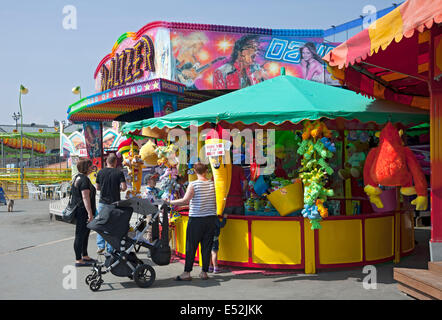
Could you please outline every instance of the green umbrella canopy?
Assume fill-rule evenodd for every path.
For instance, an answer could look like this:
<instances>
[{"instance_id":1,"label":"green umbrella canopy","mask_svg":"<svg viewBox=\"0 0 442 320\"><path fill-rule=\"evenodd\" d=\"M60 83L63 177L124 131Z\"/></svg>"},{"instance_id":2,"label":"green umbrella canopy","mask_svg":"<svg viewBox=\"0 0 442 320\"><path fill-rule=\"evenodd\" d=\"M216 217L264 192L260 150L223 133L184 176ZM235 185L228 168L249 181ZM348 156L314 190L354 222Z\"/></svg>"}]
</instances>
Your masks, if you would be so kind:
<instances>
[{"instance_id":1,"label":"green umbrella canopy","mask_svg":"<svg viewBox=\"0 0 442 320\"><path fill-rule=\"evenodd\" d=\"M122 128L123 133L129 133L144 127L155 128L174 127L178 126L184 128L194 125L200 126L206 123L216 123L223 121L230 123L241 122L247 125L256 124L262 126L272 123L278 125L288 121L295 124L307 119L312 120L323 118L334 119L340 117L350 120L356 119L363 123L373 121L380 125L389 121L401 123L405 125L418 124L429 121L429 113L424 110L385 100L377 100L368 98L351 91L290 76L281 75L252 86L218 97L158 118L152 118L126 124Z\"/></svg>"}]
</instances>

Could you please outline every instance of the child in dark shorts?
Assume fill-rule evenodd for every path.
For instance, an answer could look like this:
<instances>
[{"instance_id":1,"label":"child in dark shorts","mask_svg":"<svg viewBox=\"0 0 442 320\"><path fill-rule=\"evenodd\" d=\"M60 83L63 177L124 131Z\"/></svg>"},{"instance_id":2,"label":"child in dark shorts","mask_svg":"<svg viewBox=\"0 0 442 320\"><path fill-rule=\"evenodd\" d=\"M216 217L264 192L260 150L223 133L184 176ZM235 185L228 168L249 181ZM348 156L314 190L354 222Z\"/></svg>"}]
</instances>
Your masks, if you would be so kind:
<instances>
[{"instance_id":1,"label":"child in dark shorts","mask_svg":"<svg viewBox=\"0 0 442 320\"><path fill-rule=\"evenodd\" d=\"M218 266L217 253L218 255L219 247L219 241L220 229L224 227L227 221L226 219L227 215L223 213L223 218L221 222L217 217L216 221L216 225L211 254L211 259L209 268L209 272L218 273L222 272L221 271L221 270Z\"/></svg>"}]
</instances>

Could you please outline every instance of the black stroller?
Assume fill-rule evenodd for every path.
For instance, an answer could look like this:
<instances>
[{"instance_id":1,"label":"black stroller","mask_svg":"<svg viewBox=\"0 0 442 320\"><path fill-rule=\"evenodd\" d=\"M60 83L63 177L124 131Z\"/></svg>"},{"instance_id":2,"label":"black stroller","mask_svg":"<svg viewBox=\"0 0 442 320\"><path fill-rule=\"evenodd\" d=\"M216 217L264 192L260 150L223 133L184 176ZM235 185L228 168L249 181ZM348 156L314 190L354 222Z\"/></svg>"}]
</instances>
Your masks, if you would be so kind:
<instances>
[{"instance_id":1,"label":"black stroller","mask_svg":"<svg viewBox=\"0 0 442 320\"><path fill-rule=\"evenodd\" d=\"M139 287L146 288L152 285L155 280L156 273L152 266L138 259L134 250L138 251L142 247L149 249L152 261L158 265L166 265L170 263L171 251L169 244L168 215L170 208L166 205L156 206L152 204L146 199L131 198L131 199L119 201L113 204L113 207L103 209L97 217L88 224L88 228L97 232L112 246L113 250L110 254L106 254L104 263L100 262L94 263L91 274L86 277L85 281L92 291L98 291L103 283L102 275L110 272L116 276L123 277L127 277L134 281ZM133 211L141 215L134 228L137 232L136 238L132 238L128 236L130 226L129 224ZM143 236L151 225L152 227L152 244L144 239ZM148 224L145 219L149 215L153 215ZM161 219L161 236L159 233L159 225Z\"/></svg>"}]
</instances>

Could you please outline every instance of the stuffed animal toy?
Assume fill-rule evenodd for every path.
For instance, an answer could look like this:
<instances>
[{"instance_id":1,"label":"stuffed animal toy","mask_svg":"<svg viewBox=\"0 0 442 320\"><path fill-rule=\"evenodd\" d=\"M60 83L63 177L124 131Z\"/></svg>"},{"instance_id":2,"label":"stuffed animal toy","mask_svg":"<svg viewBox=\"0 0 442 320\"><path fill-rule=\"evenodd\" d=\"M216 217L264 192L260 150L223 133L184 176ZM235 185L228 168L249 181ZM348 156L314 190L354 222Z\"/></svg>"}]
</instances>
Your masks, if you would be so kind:
<instances>
[{"instance_id":1,"label":"stuffed animal toy","mask_svg":"<svg viewBox=\"0 0 442 320\"><path fill-rule=\"evenodd\" d=\"M363 173L365 186L364 190L369 197L370 201L379 208L383 208L383 204L379 196L383 191L377 186L401 186L400 192L405 195L412 195L417 194L417 198L410 203L416 206L416 210L426 210L428 205L427 192L427 182L420 166L413 153L408 147L404 147L398 130L389 122L382 130L380 134L379 146L370 150L366 159Z\"/></svg>"},{"instance_id":2,"label":"stuffed animal toy","mask_svg":"<svg viewBox=\"0 0 442 320\"><path fill-rule=\"evenodd\" d=\"M176 179L178 175L178 171L176 167L167 167L164 173L163 174L159 179L161 180L169 176L170 179Z\"/></svg>"},{"instance_id":3,"label":"stuffed animal toy","mask_svg":"<svg viewBox=\"0 0 442 320\"><path fill-rule=\"evenodd\" d=\"M173 144L168 145L170 146L158 146L155 150L155 152L158 158L157 163L157 165L171 167L169 166L174 166L178 164L178 160L176 156L176 153L178 149L178 147Z\"/></svg>"},{"instance_id":4,"label":"stuffed animal toy","mask_svg":"<svg viewBox=\"0 0 442 320\"><path fill-rule=\"evenodd\" d=\"M351 155L350 156L347 162L344 163L344 167L338 171L338 176L344 180L348 179L352 177L357 178L361 177L363 171L364 165L366 158L366 154L369 148L369 142L354 141L349 143L347 147Z\"/></svg>"},{"instance_id":5,"label":"stuffed animal toy","mask_svg":"<svg viewBox=\"0 0 442 320\"><path fill-rule=\"evenodd\" d=\"M323 205L324 201L325 200L319 199L316 200L316 205L320 214L321 217L324 218L328 217L328 209Z\"/></svg>"},{"instance_id":6,"label":"stuffed animal toy","mask_svg":"<svg viewBox=\"0 0 442 320\"><path fill-rule=\"evenodd\" d=\"M336 152L336 148L334 143L331 142L329 138L325 137L324 137L320 139L320 140L323 144L325 148L327 148L330 152L334 153Z\"/></svg>"},{"instance_id":7,"label":"stuffed animal toy","mask_svg":"<svg viewBox=\"0 0 442 320\"><path fill-rule=\"evenodd\" d=\"M303 123L304 127L302 135L302 139L305 140L309 139L311 136L311 132L313 129L314 128L312 123L308 120Z\"/></svg>"},{"instance_id":8,"label":"stuffed animal toy","mask_svg":"<svg viewBox=\"0 0 442 320\"><path fill-rule=\"evenodd\" d=\"M123 160L123 166L127 168L128 172L128 182L131 182L132 186L132 190L128 190L126 193L126 198L137 197L141 197L140 188L141 190L142 176L142 169L144 166L144 162L138 152L139 149L137 144L130 138L121 142L118 148L118 153L122 154Z\"/></svg>"},{"instance_id":9,"label":"stuffed animal toy","mask_svg":"<svg viewBox=\"0 0 442 320\"><path fill-rule=\"evenodd\" d=\"M313 229L317 229L321 228L319 221L328 215L328 211L323 205L328 196L333 196L334 193L332 189L327 189L325 186L327 182L327 176L332 175L334 171L326 160L332 157L337 150L330 140L332 133L323 122L317 120L312 123L308 121L304 122L304 131L302 134L302 141L299 145L297 153L302 156L301 163L301 167L299 176L302 180L304 187L304 208L302 212L303 216L309 218Z\"/></svg>"},{"instance_id":10,"label":"stuffed animal toy","mask_svg":"<svg viewBox=\"0 0 442 320\"><path fill-rule=\"evenodd\" d=\"M156 145L152 140L149 140L148 142L144 144L140 150L140 154L141 158L145 163L146 165L151 166L156 166L158 161L158 157L155 151L157 146Z\"/></svg>"},{"instance_id":11,"label":"stuffed animal toy","mask_svg":"<svg viewBox=\"0 0 442 320\"><path fill-rule=\"evenodd\" d=\"M322 136L324 137L331 138L331 132L324 123L318 120L315 120L313 124L313 128L310 133L311 133L311 136L316 139Z\"/></svg>"}]
</instances>

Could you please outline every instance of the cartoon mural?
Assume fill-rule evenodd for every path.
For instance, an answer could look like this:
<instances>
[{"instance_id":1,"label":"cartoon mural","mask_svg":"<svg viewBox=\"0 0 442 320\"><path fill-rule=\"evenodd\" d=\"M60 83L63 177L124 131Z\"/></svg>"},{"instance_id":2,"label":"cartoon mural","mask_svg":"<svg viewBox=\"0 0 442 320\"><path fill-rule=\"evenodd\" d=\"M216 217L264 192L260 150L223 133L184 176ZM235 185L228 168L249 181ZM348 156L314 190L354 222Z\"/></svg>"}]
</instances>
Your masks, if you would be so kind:
<instances>
[{"instance_id":1,"label":"cartoon mural","mask_svg":"<svg viewBox=\"0 0 442 320\"><path fill-rule=\"evenodd\" d=\"M201 25L159 22L154 22L143 27L137 32L128 32L119 37L109 54L103 58L97 67L94 75L96 91L100 92L119 87L157 78L161 78L182 83L190 90L235 89L240 89L279 75L282 66L286 69L286 74L318 82L339 86L338 80L332 80L325 63L321 58L338 44L326 42L317 34L310 36L301 35L290 30L286 32L272 33L265 29L258 29L256 34L246 30L254 28L230 27L211 25ZM298 34L294 37L289 34Z\"/></svg>"},{"instance_id":2,"label":"cartoon mural","mask_svg":"<svg viewBox=\"0 0 442 320\"><path fill-rule=\"evenodd\" d=\"M286 68L286 74L318 82L334 85L339 85L338 81L332 80L321 57L334 48L332 44L321 42L321 39L313 38L274 37L263 35L213 32L205 31L195 31L171 30L170 34L173 54L175 61L175 72L173 80L183 83L189 90L232 89L240 89L279 75L281 67Z\"/></svg>"}]
</instances>

